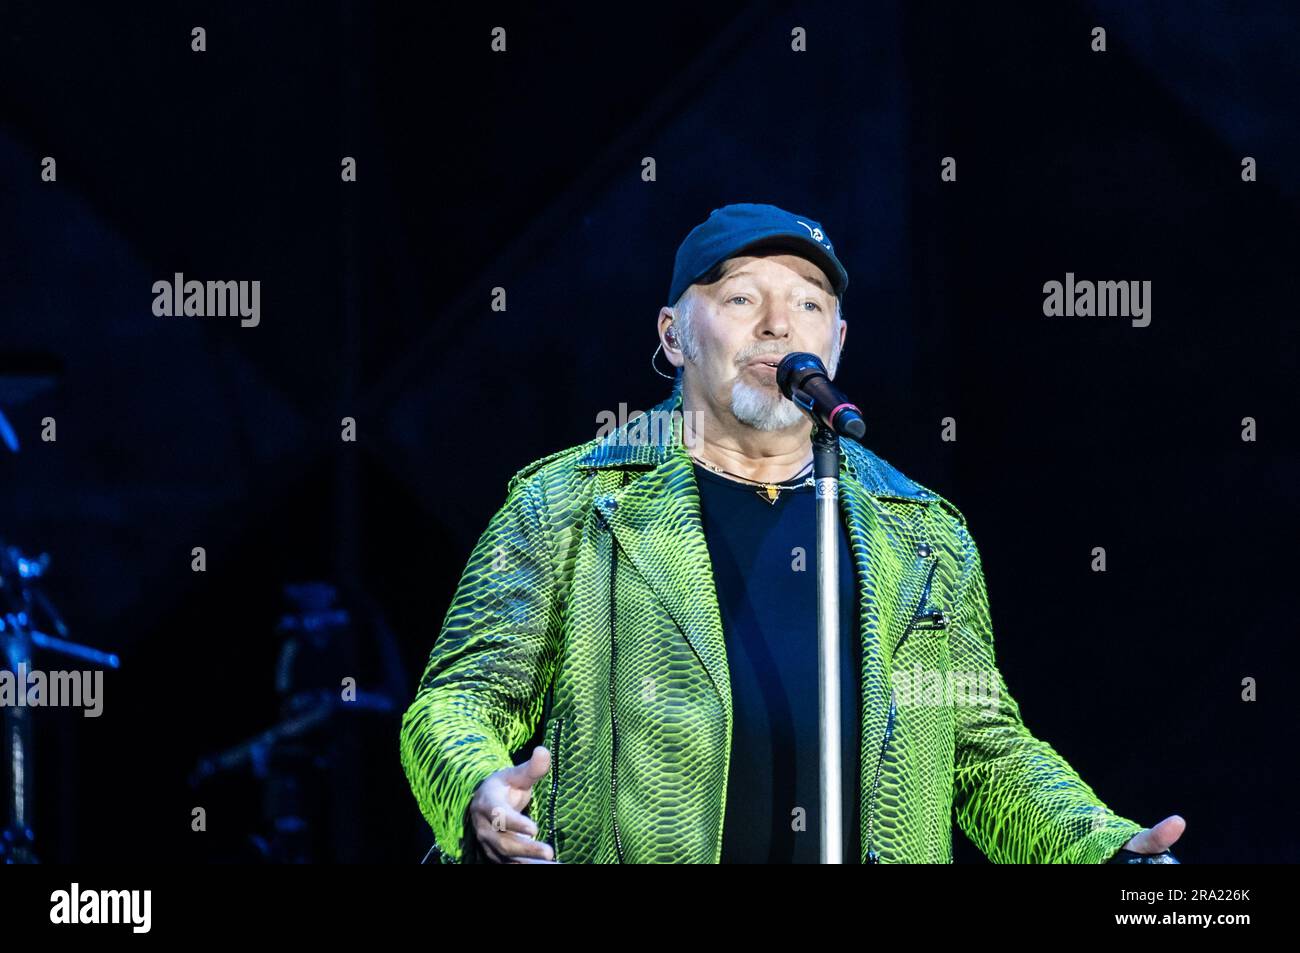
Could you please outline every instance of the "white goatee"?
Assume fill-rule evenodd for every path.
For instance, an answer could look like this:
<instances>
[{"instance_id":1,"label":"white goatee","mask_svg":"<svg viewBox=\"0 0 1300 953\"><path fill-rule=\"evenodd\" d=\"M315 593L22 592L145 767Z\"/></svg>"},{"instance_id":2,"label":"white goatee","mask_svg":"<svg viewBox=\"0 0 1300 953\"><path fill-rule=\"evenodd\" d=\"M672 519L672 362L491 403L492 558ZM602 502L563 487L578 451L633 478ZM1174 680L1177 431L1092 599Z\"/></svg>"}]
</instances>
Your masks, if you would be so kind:
<instances>
[{"instance_id":1,"label":"white goatee","mask_svg":"<svg viewBox=\"0 0 1300 953\"><path fill-rule=\"evenodd\" d=\"M756 386L739 377L733 385L731 398L731 411L738 421L763 431L785 429L807 418L803 411L791 401L785 398L777 386ZM837 369L840 352L839 340L836 334L827 373L833 377ZM747 355L746 360L760 355Z\"/></svg>"}]
</instances>

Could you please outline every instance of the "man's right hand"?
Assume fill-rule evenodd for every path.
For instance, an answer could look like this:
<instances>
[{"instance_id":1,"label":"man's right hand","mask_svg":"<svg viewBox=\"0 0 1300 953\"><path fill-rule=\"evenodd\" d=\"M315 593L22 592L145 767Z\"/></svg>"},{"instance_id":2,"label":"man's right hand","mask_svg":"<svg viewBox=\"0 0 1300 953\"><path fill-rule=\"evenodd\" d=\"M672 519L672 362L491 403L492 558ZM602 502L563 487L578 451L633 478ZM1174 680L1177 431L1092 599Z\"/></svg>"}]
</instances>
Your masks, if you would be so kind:
<instances>
[{"instance_id":1,"label":"man's right hand","mask_svg":"<svg viewBox=\"0 0 1300 953\"><path fill-rule=\"evenodd\" d=\"M532 801L533 786L549 772L552 757L546 746L538 745L527 762L494 772L479 785L468 809L469 816L480 847L489 860L496 863L556 863L551 845L537 840L538 826L521 811Z\"/></svg>"}]
</instances>

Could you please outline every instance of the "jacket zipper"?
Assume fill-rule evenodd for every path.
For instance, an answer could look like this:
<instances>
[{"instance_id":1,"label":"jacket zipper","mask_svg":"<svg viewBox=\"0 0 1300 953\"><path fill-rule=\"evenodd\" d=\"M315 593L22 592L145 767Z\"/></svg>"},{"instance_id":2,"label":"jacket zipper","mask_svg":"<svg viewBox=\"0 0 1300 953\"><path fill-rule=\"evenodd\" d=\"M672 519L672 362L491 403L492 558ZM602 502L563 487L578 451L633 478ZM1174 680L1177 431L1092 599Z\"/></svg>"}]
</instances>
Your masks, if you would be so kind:
<instances>
[{"instance_id":1,"label":"jacket zipper","mask_svg":"<svg viewBox=\"0 0 1300 953\"><path fill-rule=\"evenodd\" d=\"M609 695L612 735L611 792L611 815L618 863L624 863L623 852L617 818L617 769L619 738L615 707L616 615L615 595L617 560L617 543L611 531L610 541L611 545L610 602L610 670Z\"/></svg>"},{"instance_id":2,"label":"jacket zipper","mask_svg":"<svg viewBox=\"0 0 1300 953\"><path fill-rule=\"evenodd\" d=\"M873 864L879 862L879 853L872 847L872 838L874 827L875 805L883 762L891 738L896 716L896 693L892 687L885 733L882 742L873 781L868 813L867 844L867 862ZM935 628L942 628L946 623L941 612L925 616L918 615L921 608L926 604L937 565L937 559L931 565L913 616L894 650L896 652L902 645L921 619L932 619L936 621Z\"/></svg>"},{"instance_id":3,"label":"jacket zipper","mask_svg":"<svg viewBox=\"0 0 1300 953\"><path fill-rule=\"evenodd\" d=\"M555 859L559 860L555 816L559 782L560 752L561 733L563 718L556 718L556 725L553 737L553 751L551 771L552 777L549 812L549 841L555 853Z\"/></svg>"},{"instance_id":4,"label":"jacket zipper","mask_svg":"<svg viewBox=\"0 0 1300 953\"><path fill-rule=\"evenodd\" d=\"M879 863L879 853L872 848L872 840L875 803L884 756L888 746L893 729L896 711L896 699L894 691L891 687L891 695L885 734L882 743L873 781L868 816L867 843L868 843L867 862L871 864Z\"/></svg>"}]
</instances>

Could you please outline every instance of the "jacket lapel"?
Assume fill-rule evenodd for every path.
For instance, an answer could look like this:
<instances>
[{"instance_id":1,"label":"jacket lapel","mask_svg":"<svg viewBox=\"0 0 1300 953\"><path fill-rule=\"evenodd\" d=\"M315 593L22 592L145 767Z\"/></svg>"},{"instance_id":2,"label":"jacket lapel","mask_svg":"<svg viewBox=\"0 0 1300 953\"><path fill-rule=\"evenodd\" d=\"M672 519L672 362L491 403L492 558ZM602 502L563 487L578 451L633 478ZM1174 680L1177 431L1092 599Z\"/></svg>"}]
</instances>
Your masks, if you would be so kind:
<instances>
[{"instance_id":1,"label":"jacket lapel","mask_svg":"<svg viewBox=\"0 0 1300 953\"><path fill-rule=\"evenodd\" d=\"M703 529L698 491L689 454L680 446L662 464L611 493L596 497L596 505L624 554L658 596L696 652L724 704L724 711L732 711L728 665L711 561Z\"/></svg>"},{"instance_id":2,"label":"jacket lapel","mask_svg":"<svg viewBox=\"0 0 1300 953\"><path fill-rule=\"evenodd\" d=\"M868 492L857 478L842 467L840 484L841 506L849 536L848 543L854 557L859 587L859 615L864 655L873 646L879 650L882 662L888 664L921 599L931 560L918 554L915 544L911 543L908 524Z\"/></svg>"}]
</instances>

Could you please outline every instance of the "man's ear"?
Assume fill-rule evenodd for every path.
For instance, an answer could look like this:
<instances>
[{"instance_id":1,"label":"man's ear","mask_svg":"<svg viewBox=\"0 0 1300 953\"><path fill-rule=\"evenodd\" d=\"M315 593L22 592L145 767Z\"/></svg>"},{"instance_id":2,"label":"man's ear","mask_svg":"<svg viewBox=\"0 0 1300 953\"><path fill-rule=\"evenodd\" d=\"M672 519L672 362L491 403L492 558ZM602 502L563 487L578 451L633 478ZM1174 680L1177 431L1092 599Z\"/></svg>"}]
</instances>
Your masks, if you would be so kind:
<instances>
[{"instance_id":1,"label":"man's ear","mask_svg":"<svg viewBox=\"0 0 1300 953\"><path fill-rule=\"evenodd\" d=\"M675 330L676 324L675 310L671 307L665 306L660 309L657 324L662 348L667 359L675 367L682 367L684 363L684 356L681 349L682 343L679 332Z\"/></svg>"}]
</instances>

